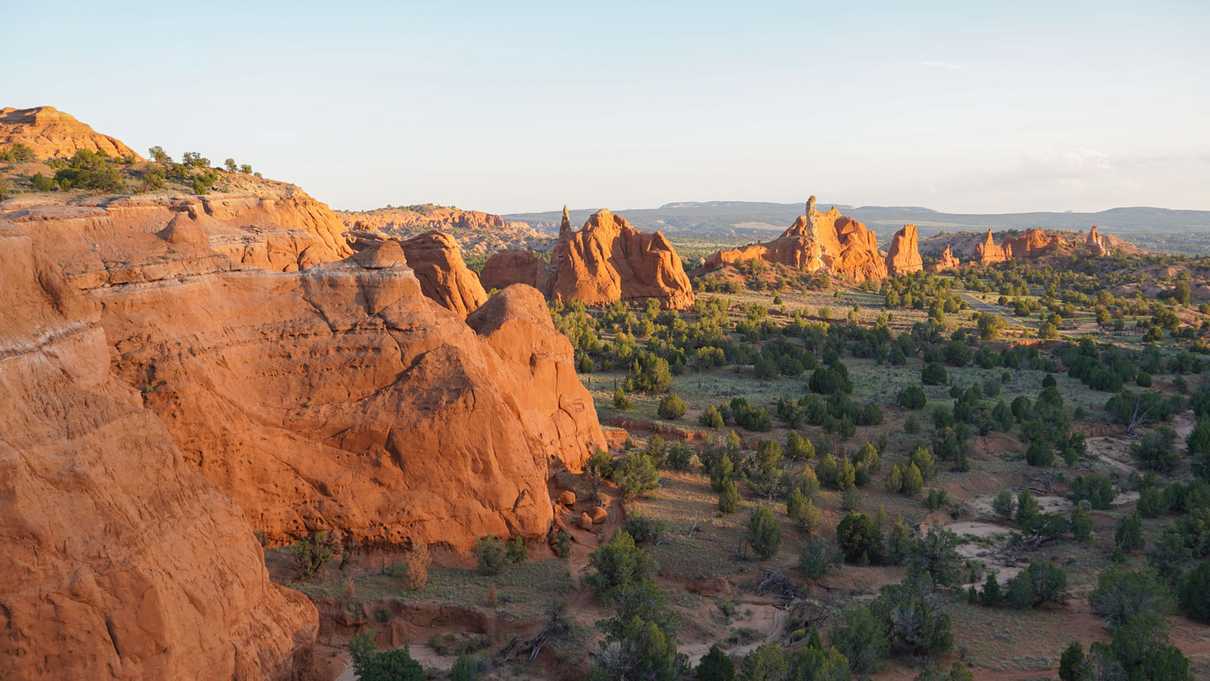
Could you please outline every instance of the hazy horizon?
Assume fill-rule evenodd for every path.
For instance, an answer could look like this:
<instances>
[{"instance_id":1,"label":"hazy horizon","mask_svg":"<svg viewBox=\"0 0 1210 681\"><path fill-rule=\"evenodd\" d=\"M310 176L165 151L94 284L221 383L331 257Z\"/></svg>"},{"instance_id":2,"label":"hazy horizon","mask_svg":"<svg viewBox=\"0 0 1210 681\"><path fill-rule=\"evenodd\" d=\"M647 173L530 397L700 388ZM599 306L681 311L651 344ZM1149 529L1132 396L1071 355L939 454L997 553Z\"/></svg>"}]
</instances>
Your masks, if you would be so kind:
<instances>
[{"instance_id":1,"label":"hazy horizon","mask_svg":"<svg viewBox=\"0 0 1210 681\"><path fill-rule=\"evenodd\" d=\"M766 3L758 7L616 4L604 10L562 4L410 6L370 3L332 7L219 2L179 9L135 2L119 6L13 6L0 29L0 49L13 65L0 79L0 106L54 105L143 152L151 145L251 163L268 177L294 182L335 208L359 209L430 202L501 213L538 212L570 207L644 208L685 201L800 202L813 193L826 204L926 207L948 213L1091 212L1129 205L1210 211L1210 6L1198 2L1015 4L1009 10L940 2L904 10L877 2L862 8Z\"/></svg>"}]
</instances>

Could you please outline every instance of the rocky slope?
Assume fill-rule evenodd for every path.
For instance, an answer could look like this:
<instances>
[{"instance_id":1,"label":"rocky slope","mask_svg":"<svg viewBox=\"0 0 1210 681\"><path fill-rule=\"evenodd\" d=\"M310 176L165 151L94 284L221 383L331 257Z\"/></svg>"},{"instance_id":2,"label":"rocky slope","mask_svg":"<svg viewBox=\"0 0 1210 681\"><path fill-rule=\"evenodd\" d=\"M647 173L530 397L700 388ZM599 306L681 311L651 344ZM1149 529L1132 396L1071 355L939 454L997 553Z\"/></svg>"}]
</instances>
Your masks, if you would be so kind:
<instances>
[{"instance_id":1,"label":"rocky slope","mask_svg":"<svg viewBox=\"0 0 1210 681\"><path fill-rule=\"evenodd\" d=\"M876 235L861 223L843 215L834 207L825 212L817 211L813 195L807 202L805 213L775 240L732 249L723 249L709 256L703 265L707 271L752 260L760 260L811 273L821 271L857 283L869 280L880 280L888 276L887 262L878 247Z\"/></svg>"},{"instance_id":2,"label":"rocky slope","mask_svg":"<svg viewBox=\"0 0 1210 681\"><path fill-rule=\"evenodd\" d=\"M166 679L202 678L277 679L289 674L317 634L318 614L305 596L269 583L262 552L241 510L206 480L182 452L155 413L146 407L140 387L119 379L110 369L112 342L103 325L101 306L66 283L29 235L0 226L0 304L6 311L0 334L0 426L0 538L5 547L0 570L0 678L29 680Z\"/></svg>"},{"instance_id":3,"label":"rocky slope","mask_svg":"<svg viewBox=\"0 0 1210 681\"><path fill-rule=\"evenodd\" d=\"M680 309L691 307L694 299L691 285L674 247L661 233L641 233L624 218L602 209L591 215L579 231L572 231L566 214L552 258L552 273L548 285L548 295L555 301L579 301L589 305L600 305L620 300L657 299L665 308Z\"/></svg>"},{"instance_id":4,"label":"rocky slope","mask_svg":"<svg viewBox=\"0 0 1210 681\"><path fill-rule=\"evenodd\" d=\"M0 151L16 144L21 144L29 148L36 159L68 158L80 150L100 152L112 157L140 159L139 155L116 138L99 133L73 117L50 106L44 106L25 109L7 107L0 109Z\"/></svg>"},{"instance_id":5,"label":"rocky slope","mask_svg":"<svg viewBox=\"0 0 1210 681\"><path fill-rule=\"evenodd\" d=\"M497 214L426 204L403 207L389 207L366 211L341 211L337 214L349 230L405 240L431 231L444 232L454 237L467 255L481 258L507 249L524 249L547 250L555 243L551 237L534 229L528 223L506 220Z\"/></svg>"}]
</instances>

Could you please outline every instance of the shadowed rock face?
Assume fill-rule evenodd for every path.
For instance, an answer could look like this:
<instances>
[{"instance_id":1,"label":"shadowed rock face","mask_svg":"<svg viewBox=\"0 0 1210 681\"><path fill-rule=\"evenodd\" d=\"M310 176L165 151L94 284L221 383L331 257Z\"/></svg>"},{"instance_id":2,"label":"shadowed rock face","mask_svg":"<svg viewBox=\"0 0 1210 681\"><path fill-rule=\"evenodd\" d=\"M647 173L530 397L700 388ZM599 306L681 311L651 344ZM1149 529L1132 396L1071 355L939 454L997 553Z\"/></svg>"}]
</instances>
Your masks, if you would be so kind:
<instances>
[{"instance_id":1,"label":"shadowed rock face","mask_svg":"<svg viewBox=\"0 0 1210 681\"><path fill-rule=\"evenodd\" d=\"M40 254L33 239L0 225L0 305L6 311L0 334L0 470L0 606L0 678L50 680L240 678L254 681L283 678L317 635L318 617L314 606L302 595L269 582L262 551L244 514L187 459L155 413L146 407L140 387L118 379L110 369L112 346L95 301L78 294Z\"/></svg>"},{"instance_id":2,"label":"shadowed rock face","mask_svg":"<svg viewBox=\"0 0 1210 681\"><path fill-rule=\"evenodd\" d=\"M0 150L16 144L22 144L29 148L37 159L68 158L80 150L99 152L114 157L141 159L138 155L118 139L98 133L89 126L69 115L49 106L26 109L0 108Z\"/></svg>"},{"instance_id":3,"label":"shadowed rock face","mask_svg":"<svg viewBox=\"0 0 1210 681\"><path fill-rule=\"evenodd\" d=\"M779 237L769 242L753 244L734 249L723 249L708 257L704 265L707 270L752 260L763 260L811 273L822 271L857 283L885 278L888 274L886 259L878 248L876 235L862 223L843 215L834 207L823 213L817 212L813 196L807 204L807 212L801 216Z\"/></svg>"},{"instance_id":4,"label":"shadowed rock face","mask_svg":"<svg viewBox=\"0 0 1210 681\"><path fill-rule=\"evenodd\" d=\"M488 289L501 289L514 283L523 283L543 290L548 276L546 271L547 263L534 252L526 250L506 250L493 255L486 262L480 276L481 284Z\"/></svg>"},{"instance_id":5,"label":"shadowed rock face","mask_svg":"<svg viewBox=\"0 0 1210 681\"><path fill-rule=\"evenodd\" d=\"M923 265L918 246L918 232L916 224L907 224L893 235L886 258L888 272L893 276L907 274L922 271Z\"/></svg>"},{"instance_id":6,"label":"shadowed rock face","mask_svg":"<svg viewBox=\"0 0 1210 681\"><path fill-rule=\"evenodd\" d=\"M661 233L641 233L623 218L603 209L591 215L580 230L572 232L566 218L553 257L553 272L547 285L549 297L559 301L579 301L589 305L607 304L615 301L655 298L666 308L681 309L691 307L693 303L692 287L673 246Z\"/></svg>"}]
</instances>

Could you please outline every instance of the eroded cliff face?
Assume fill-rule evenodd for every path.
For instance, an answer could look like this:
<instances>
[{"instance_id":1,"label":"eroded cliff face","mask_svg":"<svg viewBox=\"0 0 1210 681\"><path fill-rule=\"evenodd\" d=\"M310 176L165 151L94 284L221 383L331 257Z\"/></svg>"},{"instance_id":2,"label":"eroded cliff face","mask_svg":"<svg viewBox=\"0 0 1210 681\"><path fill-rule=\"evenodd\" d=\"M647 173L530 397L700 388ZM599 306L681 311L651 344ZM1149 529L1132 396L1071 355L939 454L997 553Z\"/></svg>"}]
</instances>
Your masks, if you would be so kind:
<instances>
[{"instance_id":1,"label":"eroded cliff face","mask_svg":"<svg viewBox=\"0 0 1210 681\"><path fill-rule=\"evenodd\" d=\"M642 233L622 217L603 209L594 213L579 231L571 231L565 210L564 222L553 256L553 272L547 286L548 294L553 300L566 302L579 301L589 305L602 305L620 300L657 299L665 308L680 309L691 307L694 301L692 287L674 247L661 233Z\"/></svg>"},{"instance_id":2,"label":"eroded cliff face","mask_svg":"<svg viewBox=\"0 0 1210 681\"><path fill-rule=\"evenodd\" d=\"M571 345L554 327L541 294L524 286L509 287L481 305L469 321L429 299L399 245L355 253L328 219L329 210L303 196L160 195L113 198L47 195L4 202L0 300L8 316L0 331L0 391L13 398L0 406L0 538L8 548L0 560L1 674L23 679L284 678L315 637L316 613L303 596L270 584L254 531L271 544L290 542L311 529L333 529L366 544L438 543L465 551L482 535L544 536L554 516L546 482L558 466L578 470L593 448L606 446L590 396L576 378Z\"/></svg>"},{"instance_id":3,"label":"eroded cliff face","mask_svg":"<svg viewBox=\"0 0 1210 681\"><path fill-rule=\"evenodd\" d=\"M975 262L983 265L1004 262L1013 258L1013 249L1011 243L1006 242L1004 245L997 244L992 232L989 228L983 241L976 245L975 250Z\"/></svg>"},{"instance_id":4,"label":"eroded cliff face","mask_svg":"<svg viewBox=\"0 0 1210 681\"><path fill-rule=\"evenodd\" d=\"M317 634L317 611L303 595L270 583L261 549L241 511L191 464L139 392L142 387L118 379L110 370L111 347L98 305L67 284L29 236L0 225L0 306L6 311L0 334L0 466L0 612L0 677L25 680L170 679L219 678L251 681L286 678Z\"/></svg>"},{"instance_id":5,"label":"eroded cliff face","mask_svg":"<svg viewBox=\"0 0 1210 681\"><path fill-rule=\"evenodd\" d=\"M503 250L549 249L552 243L551 237L530 227L527 223L507 220L499 215L483 212L429 204L401 207L388 207L365 211L339 211L338 215L350 231L403 240L432 231L443 232L455 238L464 252L471 255L484 257Z\"/></svg>"},{"instance_id":6,"label":"eroded cliff face","mask_svg":"<svg viewBox=\"0 0 1210 681\"><path fill-rule=\"evenodd\" d=\"M810 197L804 213L779 237L769 242L753 244L734 249L723 249L708 257L704 265L708 270L752 260L760 260L811 273L822 271L856 283L887 278L888 274L886 259L878 247L876 235L862 223L842 214L834 207L825 212L816 210L814 197Z\"/></svg>"}]
</instances>

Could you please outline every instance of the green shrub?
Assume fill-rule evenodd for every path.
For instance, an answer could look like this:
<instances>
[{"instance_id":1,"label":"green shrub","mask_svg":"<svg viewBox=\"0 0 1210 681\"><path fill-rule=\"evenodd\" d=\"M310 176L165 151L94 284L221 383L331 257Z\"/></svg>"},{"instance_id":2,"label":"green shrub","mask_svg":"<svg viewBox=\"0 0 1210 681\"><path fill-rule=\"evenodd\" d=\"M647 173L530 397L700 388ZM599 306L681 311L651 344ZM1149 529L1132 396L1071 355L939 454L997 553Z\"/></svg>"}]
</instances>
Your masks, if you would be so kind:
<instances>
[{"instance_id":1,"label":"green shrub","mask_svg":"<svg viewBox=\"0 0 1210 681\"><path fill-rule=\"evenodd\" d=\"M737 486L733 480L727 479L721 483L719 494L718 506L720 513L727 514L733 513L738 510L740 499Z\"/></svg>"},{"instance_id":2,"label":"green shrub","mask_svg":"<svg viewBox=\"0 0 1210 681\"><path fill-rule=\"evenodd\" d=\"M597 598L606 603L613 603L628 591L653 578L658 569L656 561L637 545L631 535L624 530L618 530L608 543L595 550L589 557L590 571L584 581L593 591Z\"/></svg>"},{"instance_id":3,"label":"green shrub","mask_svg":"<svg viewBox=\"0 0 1210 681\"><path fill-rule=\"evenodd\" d=\"M524 562L528 556L526 544L524 538L519 536L511 538L507 543L506 550L506 558L508 563L516 564Z\"/></svg>"},{"instance_id":4,"label":"green shrub","mask_svg":"<svg viewBox=\"0 0 1210 681\"><path fill-rule=\"evenodd\" d=\"M406 647L379 652L375 650L369 634L359 634L350 641L349 650L354 674L359 681L425 681L425 674L422 666L411 657Z\"/></svg>"},{"instance_id":5,"label":"green shrub","mask_svg":"<svg viewBox=\"0 0 1210 681\"><path fill-rule=\"evenodd\" d=\"M925 364L922 370L921 380L924 385L944 385L948 382L948 378L946 370L944 366L937 362L930 362Z\"/></svg>"},{"instance_id":6,"label":"green shrub","mask_svg":"<svg viewBox=\"0 0 1210 681\"><path fill-rule=\"evenodd\" d=\"M621 488L623 498L628 500L638 498L658 488L660 478L659 471L652 457L644 452L633 451L613 466L612 480Z\"/></svg>"},{"instance_id":7,"label":"green shrub","mask_svg":"<svg viewBox=\"0 0 1210 681\"><path fill-rule=\"evenodd\" d=\"M696 681L736 681L736 671L734 663L716 643L712 645L706 655L704 655L694 673Z\"/></svg>"},{"instance_id":8,"label":"green shrub","mask_svg":"<svg viewBox=\"0 0 1210 681\"><path fill-rule=\"evenodd\" d=\"M857 564L866 564L878 562L881 556L881 536L874 522L866 515L862 513L848 513L839 523L836 530L836 536L837 544L844 556L846 562Z\"/></svg>"},{"instance_id":9,"label":"green shrub","mask_svg":"<svg viewBox=\"0 0 1210 681\"><path fill-rule=\"evenodd\" d=\"M666 530L666 524L657 519L638 514L633 514L625 521L624 528L633 538L636 544L656 544Z\"/></svg>"},{"instance_id":10,"label":"green shrub","mask_svg":"<svg viewBox=\"0 0 1210 681\"><path fill-rule=\"evenodd\" d=\"M867 606L854 606L844 612L842 623L831 632L831 643L847 658L851 670L861 676L866 676L878 670L889 651L890 646L884 626Z\"/></svg>"},{"instance_id":11,"label":"green shrub","mask_svg":"<svg viewBox=\"0 0 1210 681\"><path fill-rule=\"evenodd\" d=\"M478 570L482 575L496 575L501 572L508 561L508 550L501 539L493 536L480 538L473 549L476 557Z\"/></svg>"},{"instance_id":12,"label":"green shrub","mask_svg":"<svg viewBox=\"0 0 1210 681\"><path fill-rule=\"evenodd\" d=\"M662 398L658 406L658 413L660 417L669 420L675 420L683 416L686 410L686 405L683 399L674 394L669 394Z\"/></svg>"},{"instance_id":13,"label":"green shrub","mask_svg":"<svg viewBox=\"0 0 1210 681\"><path fill-rule=\"evenodd\" d=\"M1099 575L1096 589L1089 595L1089 602L1094 612L1104 618L1111 628L1116 628L1139 613L1148 612L1164 615L1172 609L1172 599L1167 587L1155 572L1148 570L1136 571L1114 566L1107 569Z\"/></svg>"},{"instance_id":14,"label":"green shrub","mask_svg":"<svg viewBox=\"0 0 1210 681\"><path fill-rule=\"evenodd\" d=\"M818 580L835 568L840 561L840 557L831 542L819 537L812 537L805 542L800 554L799 567L808 578Z\"/></svg>"},{"instance_id":15,"label":"green shrub","mask_svg":"<svg viewBox=\"0 0 1210 681\"><path fill-rule=\"evenodd\" d=\"M1181 610L1193 620L1206 624L1210 624L1210 561L1203 560L1181 579L1179 597Z\"/></svg>"}]
</instances>

